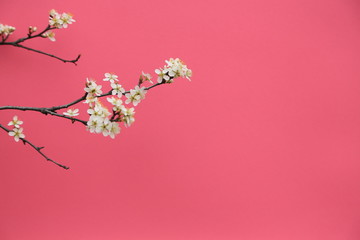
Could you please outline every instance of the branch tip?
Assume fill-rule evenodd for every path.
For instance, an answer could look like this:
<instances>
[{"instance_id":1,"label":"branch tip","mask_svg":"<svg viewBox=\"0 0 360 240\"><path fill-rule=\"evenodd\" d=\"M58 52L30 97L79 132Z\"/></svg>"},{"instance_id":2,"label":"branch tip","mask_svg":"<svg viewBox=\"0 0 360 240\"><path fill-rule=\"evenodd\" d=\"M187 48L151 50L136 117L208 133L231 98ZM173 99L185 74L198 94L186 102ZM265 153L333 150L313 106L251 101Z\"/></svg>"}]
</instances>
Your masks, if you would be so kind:
<instances>
[{"instance_id":1,"label":"branch tip","mask_svg":"<svg viewBox=\"0 0 360 240\"><path fill-rule=\"evenodd\" d=\"M45 147L38 147L36 146L28 140L24 138L20 138L24 145L26 145L26 143L32 147L34 149L48 161L50 161L59 166L67 170L70 168L57 162L53 160L48 157L40 150L44 148ZM0 124L0 128L7 132L10 132L10 130L5 127L4 126Z\"/></svg>"}]
</instances>

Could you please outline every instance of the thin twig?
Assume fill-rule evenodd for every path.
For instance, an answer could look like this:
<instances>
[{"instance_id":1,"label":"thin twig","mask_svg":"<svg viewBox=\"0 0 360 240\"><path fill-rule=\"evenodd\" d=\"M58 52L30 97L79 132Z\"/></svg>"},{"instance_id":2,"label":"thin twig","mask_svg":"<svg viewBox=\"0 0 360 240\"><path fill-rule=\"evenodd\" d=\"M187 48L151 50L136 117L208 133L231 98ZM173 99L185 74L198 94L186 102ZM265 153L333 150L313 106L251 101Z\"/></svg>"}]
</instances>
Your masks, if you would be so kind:
<instances>
[{"instance_id":1,"label":"thin twig","mask_svg":"<svg viewBox=\"0 0 360 240\"><path fill-rule=\"evenodd\" d=\"M57 165L58 166L63 168L67 170L70 167L61 164L53 160L48 157L41 151L44 147L38 147L36 146L28 140L24 138L20 138L20 139L25 145L26 143L28 144L33 148L48 161L49 161ZM12 131L8 129L0 124L0 128L7 132L8 132Z\"/></svg>"},{"instance_id":2,"label":"thin twig","mask_svg":"<svg viewBox=\"0 0 360 240\"><path fill-rule=\"evenodd\" d=\"M57 27L52 27L49 25L47 25L47 26L44 30L37 34L33 35L31 34L33 33L29 33L27 37L23 38L21 38L13 42L7 42L9 43L18 44L22 42L26 41L30 39L38 37L45 38L41 36L43 35L41 34L43 34L49 30L57 29L55 28Z\"/></svg>"},{"instance_id":3,"label":"thin twig","mask_svg":"<svg viewBox=\"0 0 360 240\"><path fill-rule=\"evenodd\" d=\"M33 35L30 32L27 37L21 38L18 39L18 40L11 42L6 42L7 39L9 35L1 40L3 41L1 43L0 41L0 45L8 45L25 49L31 51L35 52L54 58L59 60L65 63L69 62L74 64L77 65L77 61L80 59L81 55L80 53L77 57L78 58L76 58L72 60L67 60L59 57L55 55L51 54L35 49L28 47L25 46L20 44L21 43L31 39L38 38L36 37L45 38L41 35L43 34L49 30L57 29L55 27L51 27L49 24L44 30L37 34Z\"/></svg>"},{"instance_id":4,"label":"thin twig","mask_svg":"<svg viewBox=\"0 0 360 240\"><path fill-rule=\"evenodd\" d=\"M73 101L68 104L56 106L49 108L47 108L51 111L54 111L67 108L80 102L84 100L86 100L87 92L82 96L82 97ZM0 109L1 111L1 106Z\"/></svg>"},{"instance_id":5,"label":"thin twig","mask_svg":"<svg viewBox=\"0 0 360 240\"><path fill-rule=\"evenodd\" d=\"M72 121L72 122L76 122L75 121L83 123L85 125L87 125L87 122L83 120L61 114L56 113L56 112L51 110L51 108L42 108L30 107L12 106L2 106L1 108L0 106L0 110L11 110L30 111L34 111L39 112L46 115L48 114L59 117L68 119Z\"/></svg>"},{"instance_id":6,"label":"thin twig","mask_svg":"<svg viewBox=\"0 0 360 240\"><path fill-rule=\"evenodd\" d=\"M86 121L72 117L67 116L62 114L59 114L55 112L49 111L47 109L47 113L54 116L65 118L70 120L74 123L75 121L83 123L86 127L87 124L87 121Z\"/></svg>"}]
</instances>

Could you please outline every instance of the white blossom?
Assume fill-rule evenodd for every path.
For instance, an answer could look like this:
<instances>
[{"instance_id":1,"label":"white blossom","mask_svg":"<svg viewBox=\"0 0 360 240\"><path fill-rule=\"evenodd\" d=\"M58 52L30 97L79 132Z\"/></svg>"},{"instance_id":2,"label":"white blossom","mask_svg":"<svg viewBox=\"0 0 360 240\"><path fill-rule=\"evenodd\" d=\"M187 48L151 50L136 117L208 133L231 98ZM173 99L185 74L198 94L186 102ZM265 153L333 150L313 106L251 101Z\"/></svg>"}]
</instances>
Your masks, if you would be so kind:
<instances>
[{"instance_id":1,"label":"white blossom","mask_svg":"<svg viewBox=\"0 0 360 240\"><path fill-rule=\"evenodd\" d=\"M125 102L126 104L133 103L134 106L136 106L140 103L141 99L139 95L134 95L130 93L127 93L126 96L127 98Z\"/></svg>"},{"instance_id":2,"label":"white blossom","mask_svg":"<svg viewBox=\"0 0 360 240\"><path fill-rule=\"evenodd\" d=\"M79 109L71 109L67 110L67 112L62 113L67 116L74 117L74 116L78 116L79 115L78 111L79 113Z\"/></svg>"},{"instance_id":3,"label":"white blossom","mask_svg":"<svg viewBox=\"0 0 360 240\"><path fill-rule=\"evenodd\" d=\"M63 20L61 18L61 14L60 14L53 9L50 11L49 24L51 26L57 28L62 28L63 26Z\"/></svg>"},{"instance_id":4,"label":"white blossom","mask_svg":"<svg viewBox=\"0 0 360 240\"><path fill-rule=\"evenodd\" d=\"M109 82L113 83L118 81L118 76L114 74L110 73L105 73L104 76L106 77L102 80L105 81L111 81Z\"/></svg>"},{"instance_id":5,"label":"white blossom","mask_svg":"<svg viewBox=\"0 0 360 240\"><path fill-rule=\"evenodd\" d=\"M146 81L150 81L148 82L153 83L151 80L152 78L150 74L148 73L144 73L142 70L142 74L140 76L140 84Z\"/></svg>"},{"instance_id":6,"label":"white blossom","mask_svg":"<svg viewBox=\"0 0 360 240\"><path fill-rule=\"evenodd\" d=\"M95 116L91 115L88 122L87 123L87 129L92 133L100 133L101 131L101 123L103 122L103 118L98 116Z\"/></svg>"},{"instance_id":7,"label":"white blossom","mask_svg":"<svg viewBox=\"0 0 360 240\"><path fill-rule=\"evenodd\" d=\"M19 120L17 116L14 116L12 120L8 123L8 126L14 126L16 128L20 128L20 125L23 124L23 121Z\"/></svg>"},{"instance_id":8,"label":"white blossom","mask_svg":"<svg viewBox=\"0 0 360 240\"><path fill-rule=\"evenodd\" d=\"M14 128L13 130L8 133L11 136L13 136L15 141L17 142L21 139L19 138L25 138L25 135L21 132L23 132L23 128Z\"/></svg>"},{"instance_id":9,"label":"white blossom","mask_svg":"<svg viewBox=\"0 0 360 240\"><path fill-rule=\"evenodd\" d=\"M168 64L162 68L156 69L155 72L158 76L158 81L159 83L166 82L164 83L169 83L173 82L173 79L179 77L184 77L191 81L190 77L192 76L192 72L189 68L188 70L187 66L178 58L175 59L171 58L170 59L165 61Z\"/></svg>"},{"instance_id":10,"label":"white blossom","mask_svg":"<svg viewBox=\"0 0 360 240\"><path fill-rule=\"evenodd\" d=\"M69 24L71 24L76 21L73 18L72 14L68 13L63 13L61 14L56 11L57 10L52 9L49 14L49 25L52 27L59 28L57 29L63 28L67 28Z\"/></svg>"},{"instance_id":11,"label":"white blossom","mask_svg":"<svg viewBox=\"0 0 360 240\"><path fill-rule=\"evenodd\" d=\"M5 37L13 33L16 29L16 28L9 25L0 24L0 35L5 36Z\"/></svg>"},{"instance_id":12,"label":"white blossom","mask_svg":"<svg viewBox=\"0 0 360 240\"><path fill-rule=\"evenodd\" d=\"M68 26L68 24L71 24L76 21L73 19L71 14L67 13L62 13L60 19L61 17L61 19L63 22L62 26L63 28L67 28Z\"/></svg>"},{"instance_id":13,"label":"white blossom","mask_svg":"<svg viewBox=\"0 0 360 240\"><path fill-rule=\"evenodd\" d=\"M86 97L86 101L83 102L90 105L89 106L89 107L93 107L98 100L98 98L92 94L90 93L88 93Z\"/></svg>"},{"instance_id":14,"label":"white blossom","mask_svg":"<svg viewBox=\"0 0 360 240\"><path fill-rule=\"evenodd\" d=\"M41 35L41 36L45 38L47 38L52 41L56 41L55 37L55 33L52 31L48 31L44 33Z\"/></svg>"},{"instance_id":15,"label":"white blossom","mask_svg":"<svg viewBox=\"0 0 360 240\"><path fill-rule=\"evenodd\" d=\"M94 104L96 105L92 108L89 108L87 111L87 113L94 116L107 117L111 114L107 108L102 105L100 101L98 101Z\"/></svg>"},{"instance_id":16,"label":"white blossom","mask_svg":"<svg viewBox=\"0 0 360 240\"><path fill-rule=\"evenodd\" d=\"M95 81L87 79L86 85L87 86L83 89L87 92L93 95L97 95L98 96L102 94L102 89L101 91L102 86L101 85L97 85Z\"/></svg>"},{"instance_id":17,"label":"white blossom","mask_svg":"<svg viewBox=\"0 0 360 240\"><path fill-rule=\"evenodd\" d=\"M59 15L59 14L55 9L51 9L49 12L49 14L50 18L54 17Z\"/></svg>"},{"instance_id":18,"label":"white blossom","mask_svg":"<svg viewBox=\"0 0 360 240\"><path fill-rule=\"evenodd\" d=\"M123 101L121 99L113 97L109 98L107 98L108 102L110 102L113 106L113 110L116 112L121 112L122 110L123 109L124 109Z\"/></svg>"},{"instance_id":19,"label":"white blossom","mask_svg":"<svg viewBox=\"0 0 360 240\"><path fill-rule=\"evenodd\" d=\"M157 78L158 83L164 82L163 81L164 79L166 83L167 82L171 79L170 78L163 69L159 68L161 69L156 69L155 72L158 76L158 80Z\"/></svg>"},{"instance_id":20,"label":"white blossom","mask_svg":"<svg viewBox=\"0 0 360 240\"><path fill-rule=\"evenodd\" d=\"M113 82L112 81L111 86L113 90L112 91L112 95L116 95L120 98L123 94L125 91L126 90L122 87L123 86L117 83Z\"/></svg>"},{"instance_id":21,"label":"white blossom","mask_svg":"<svg viewBox=\"0 0 360 240\"><path fill-rule=\"evenodd\" d=\"M135 86L135 88L130 90L130 93L128 93L125 95L127 98L127 100L125 102L126 104L133 103L134 106L137 106L140 101L145 98L145 95L147 91L144 87Z\"/></svg>"},{"instance_id":22,"label":"white blossom","mask_svg":"<svg viewBox=\"0 0 360 240\"><path fill-rule=\"evenodd\" d=\"M107 118L103 118L103 121L101 122L99 128L100 126L101 131L105 137L109 135L108 129L111 123L109 119Z\"/></svg>"},{"instance_id":23,"label":"white blossom","mask_svg":"<svg viewBox=\"0 0 360 240\"><path fill-rule=\"evenodd\" d=\"M135 113L134 108L128 108L127 110L126 108L124 112L123 110L124 117L123 115L123 120L126 127L129 127L135 120L134 115Z\"/></svg>"},{"instance_id":24,"label":"white blossom","mask_svg":"<svg viewBox=\"0 0 360 240\"><path fill-rule=\"evenodd\" d=\"M109 136L113 139L114 139L116 134L119 134L121 129L120 128L118 123L116 122L109 122L107 125L106 130L103 131L103 135L105 136Z\"/></svg>"}]
</instances>

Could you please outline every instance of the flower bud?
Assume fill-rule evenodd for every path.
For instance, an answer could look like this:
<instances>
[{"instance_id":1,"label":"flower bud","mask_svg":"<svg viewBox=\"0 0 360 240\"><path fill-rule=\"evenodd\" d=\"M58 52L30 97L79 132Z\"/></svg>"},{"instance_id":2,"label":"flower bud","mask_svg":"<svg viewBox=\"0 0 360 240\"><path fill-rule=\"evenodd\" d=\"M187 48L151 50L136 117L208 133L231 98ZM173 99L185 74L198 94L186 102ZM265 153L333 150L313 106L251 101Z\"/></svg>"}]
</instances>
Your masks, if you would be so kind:
<instances>
[{"instance_id":1,"label":"flower bud","mask_svg":"<svg viewBox=\"0 0 360 240\"><path fill-rule=\"evenodd\" d=\"M30 34L36 32L37 31L37 27L35 26L29 26L29 32Z\"/></svg>"}]
</instances>

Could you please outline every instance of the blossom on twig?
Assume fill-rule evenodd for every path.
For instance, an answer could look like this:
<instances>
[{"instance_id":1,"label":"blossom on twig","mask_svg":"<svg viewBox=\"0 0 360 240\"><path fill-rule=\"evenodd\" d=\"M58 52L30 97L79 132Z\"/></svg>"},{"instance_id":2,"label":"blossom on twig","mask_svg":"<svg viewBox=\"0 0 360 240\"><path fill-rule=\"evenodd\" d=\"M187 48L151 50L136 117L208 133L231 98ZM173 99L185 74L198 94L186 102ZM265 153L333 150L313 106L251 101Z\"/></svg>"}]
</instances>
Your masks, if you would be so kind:
<instances>
[{"instance_id":1,"label":"blossom on twig","mask_svg":"<svg viewBox=\"0 0 360 240\"><path fill-rule=\"evenodd\" d=\"M125 91L126 90L122 87L123 86L115 82L113 83L111 83L112 93L112 95L116 95L120 98L121 98L123 94Z\"/></svg>"},{"instance_id":2,"label":"blossom on twig","mask_svg":"<svg viewBox=\"0 0 360 240\"><path fill-rule=\"evenodd\" d=\"M102 80L105 81L111 81L109 82L113 83L118 81L118 76L114 74L110 73L105 73L104 76L106 77Z\"/></svg>"},{"instance_id":3,"label":"blossom on twig","mask_svg":"<svg viewBox=\"0 0 360 240\"><path fill-rule=\"evenodd\" d=\"M123 111L125 107L124 108L123 101L121 99L113 97L109 98L107 98L108 102L110 102L113 106L113 111L116 112L121 112Z\"/></svg>"},{"instance_id":4,"label":"blossom on twig","mask_svg":"<svg viewBox=\"0 0 360 240\"><path fill-rule=\"evenodd\" d=\"M140 102L141 100L145 98L145 93L146 95L147 90L145 90L145 87L141 87L141 89L139 86L135 86L135 88L130 90L130 93L128 93L125 95L127 98L127 100L125 102L126 104L133 103L134 106L137 106Z\"/></svg>"},{"instance_id":5,"label":"blossom on twig","mask_svg":"<svg viewBox=\"0 0 360 240\"><path fill-rule=\"evenodd\" d=\"M124 117L123 115L123 120L126 127L129 127L135 120L134 115L135 113L134 108L129 108L124 111L123 110Z\"/></svg>"},{"instance_id":6,"label":"blossom on twig","mask_svg":"<svg viewBox=\"0 0 360 240\"><path fill-rule=\"evenodd\" d=\"M19 120L17 116L15 115L12 120L8 123L8 126L14 126L16 128L20 128L20 125L23 124L23 121Z\"/></svg>"},{"instance_id":7,"label":"blossom on twig","mask_svg":"<svg viewBox=\"0 0 360 240\"><path fill-rule=\"evenodd\" d=\"M3 38L9 36L7 35L11 35L16 29L15 27L8 25L0 24L0 34Z\"/></svg>"},{"instance_id":8,"label":"blossom on twig","mask_svg":"<svg viewBox=\"0 0 360 240\"><path fill-rule=\"evenodd\" d=\"M61 19L63 22L62 26L63 28L67 28L68 26L68 24L71 24L76 21L73 19L71 14L67 13L62 13L61 15Z\"/></svg>"},{"instance_id":9,"label":"blossom on twig","mask_svg":"<svg viewBox=\"0 0 360 240\"><path fill-rule=\"evenodd\" d=\"M69 24L71 24L76 21L73 19L71 14L67 13L63 13L61 14L56 11L57 10L52 9L49 13L49 25L52 27L59 28L57 29L63 28L67 28Z\"/></svg>"},{"instance_id":10,"label":"blossom on twig","mask_svg":"<svg viewBox=\"0 0 360 240\"><path fill-rule=\"evenodd\" d=\"M63 114L70 117L78 116L79 114L79 109L68 109L70 110L66 110L68 111L63 113Z\"/></svg>"},{"instance_id":11,"label":"blossom on twig","mask_svg":"<svg viewBox=\"0 0 360 240\"><path fill-rule=\"evenodd\" d=\"M15 141L17 142L21 139L19 138L25 138L25 135L22 133L23 129L24 128L14 128L13 130L8 133L11 136L13 136Z\"/></svg>"},{"instance_id":12,"label":"blossom on twig","mask_svg":"<svg viewBox=\"0 0 360 240\"><path fill-rule=\"evenodd\" d=\"M85 91L94 96L95 95L99 96L100 95L102 94L102 89L101 91L102 86L101 85L97 85L95 81L87 79L86 82L86 87L84 89Z\"/></svg>"},{"instance_id":13,"label":"blossom on twig","mask_svg":"<svg viewBox=\"0 0 360 240\"><path fill-rule=\"evenodd\" d=\"M11 132L10 130L8 133L10 136L13 136L15 141L17 142L21 139L19 138L25 138L25 135L23 133L23 128L20 127L21 124L23 124L23 121L19 120L17 116L14 116L12 120L8 123L8 126L14 126L14 127Z\"/></svg>"},{"instance_id":14,"label":"blossom on twig","mask_svg":"<svg viewBox=\"0 0 360 240\"><path fill-rule=\"evenodd\" d=\"M140 74L139 85L140 85L146 81L150 81L148 82L153 83L151 80L152 78L150 74L148 73L144 73L143 70L141 76Z\"/></svg>"},{"instance_id":15,"label":"blossom on twig","mask_svg":"<svg viewBox=\"0 0 360 240\"><path fill-rule=\"evenodd\" d=\"M48 31L44 33L41 35L41 36L45 38L47 38L52 41L56 41L55 37L55 33L52 31Z\"/></svg>"},{"instance_id":16,"label":"blossom on twig","mask_svg":"<svg viewBox=\"0 0 360 240\"><path fill-rule=\"evenodd\" d=\"M121 129L120 128L118 123L116 122L107 121L107 124L102 128L103 130L102 132L105 137L108 136L110 136L113 140L115 137L115 135L119 134Z\"/></svg>"},{"instance_id":17,"label":"blossom on twig","mask_svg":"<svg viewBox=\"0 0 360 240\"><path fill-rule=\"evenodd\" d=\"M191 81L190 77L192 76L192 71L189 69L187 67L179 58L174 59L170 57L170 60L166 60L167 65L164 66L164 68L160 68L155 70L155 72L158 76L158 83L162 83L163 82L168 83L172 83L174 78L180 77L184 77Z\"/></svg>"}]
</instances>

